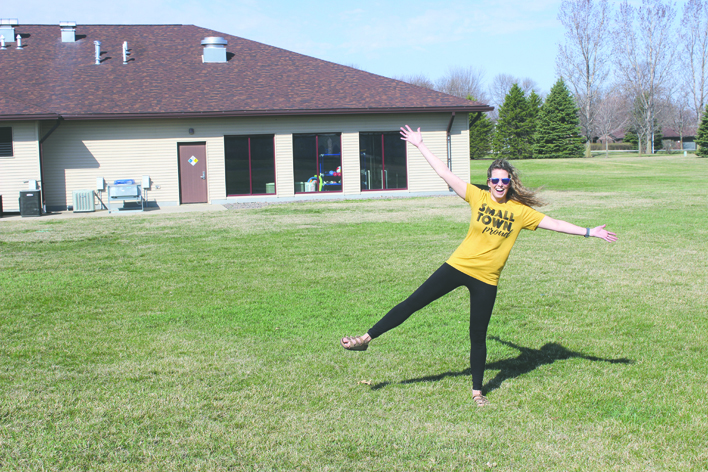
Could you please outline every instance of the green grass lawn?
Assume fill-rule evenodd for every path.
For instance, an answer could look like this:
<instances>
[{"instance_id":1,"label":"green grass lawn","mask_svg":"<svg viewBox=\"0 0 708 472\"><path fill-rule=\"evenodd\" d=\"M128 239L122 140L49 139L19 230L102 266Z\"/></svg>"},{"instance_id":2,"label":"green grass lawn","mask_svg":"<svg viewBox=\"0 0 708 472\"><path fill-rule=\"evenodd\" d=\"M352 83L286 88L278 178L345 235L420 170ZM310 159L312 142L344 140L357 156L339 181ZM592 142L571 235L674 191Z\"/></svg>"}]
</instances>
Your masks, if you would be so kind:
<instances>
[{"instance_id":1,"label":"green grass lawn","mask_svg":"<svg viewBox=\"0 0 708 472\"><path fill-rule=\"evenodd\" d=\"M362 353L344 351L338 344L340 336L360 334L409 294L453 252L466 233L471 210L461 199L450 197L284 204L253 210L138 215L98 218L0 220L0 470L195 470L410 471L429 470L560 471L707 470L708 300L708 160L681 156L631 157L516 162L527 185L542 188L546 214L585 226L605 223L621 237L616 244L538 230L520 236L503 274L489 332L485 390L492 406L478 409L472 400L468 361L468 300L462 288L424 309ZM488 162L472 161L472 182L483 183Z\"/></svg>"}]
</instances>

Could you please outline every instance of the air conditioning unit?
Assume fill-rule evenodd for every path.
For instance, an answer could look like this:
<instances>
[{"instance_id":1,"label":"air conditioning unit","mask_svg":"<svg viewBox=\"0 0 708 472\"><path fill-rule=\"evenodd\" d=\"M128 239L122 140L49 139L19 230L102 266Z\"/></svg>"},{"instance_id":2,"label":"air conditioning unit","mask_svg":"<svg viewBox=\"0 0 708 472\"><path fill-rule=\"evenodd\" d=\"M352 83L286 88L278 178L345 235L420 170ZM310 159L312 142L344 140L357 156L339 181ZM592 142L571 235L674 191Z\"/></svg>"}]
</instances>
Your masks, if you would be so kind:
<instances>
[{"instance_id":1,"label":"air conditioning unit","mask_svg":"<svg viewBox=\"0 0 708 472\"><path fill-rule=\"evenodd\" d=\"M73 212L95 212L95 207L94 194L93 190L77 190L73 192Z\"/></svg>"}]
</instances>

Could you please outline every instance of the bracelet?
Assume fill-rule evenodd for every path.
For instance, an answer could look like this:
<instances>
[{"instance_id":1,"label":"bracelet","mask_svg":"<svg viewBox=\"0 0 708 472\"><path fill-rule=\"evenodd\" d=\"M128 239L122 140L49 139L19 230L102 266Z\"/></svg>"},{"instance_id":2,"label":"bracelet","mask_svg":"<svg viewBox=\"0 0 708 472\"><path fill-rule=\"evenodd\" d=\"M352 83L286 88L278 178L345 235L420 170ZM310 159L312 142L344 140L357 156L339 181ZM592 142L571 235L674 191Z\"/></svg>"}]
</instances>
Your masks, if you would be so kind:
<instances>
[{"instance_id":1,"label":"bracelet","mask_svg":"<svg viewBox=\"0 0 708 472\"><path fill-rule=\"evenodd\" d=\"M590 228L586 228L586 232L584 236L586 238L590 237Z\"/></svg>"}]
</instances>

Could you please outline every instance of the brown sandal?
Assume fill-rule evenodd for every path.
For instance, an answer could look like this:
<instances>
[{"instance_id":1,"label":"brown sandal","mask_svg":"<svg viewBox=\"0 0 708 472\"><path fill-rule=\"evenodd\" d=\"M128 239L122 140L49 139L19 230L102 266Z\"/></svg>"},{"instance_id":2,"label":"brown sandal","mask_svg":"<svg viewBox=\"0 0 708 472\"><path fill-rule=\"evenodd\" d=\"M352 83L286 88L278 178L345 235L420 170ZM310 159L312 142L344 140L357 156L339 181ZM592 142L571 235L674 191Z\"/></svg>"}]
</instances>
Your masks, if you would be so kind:
<instances>
[{"instance_id":1,"label":"brown sandal","mask_svg":"<svg viewBox=\"0 0 708 472\"><path fill-rule=\"evenodd\" d=\"M473 394L473 399L476 403L478 407L483 407L488 405L489 401L484 395L480 394L475 394L474 396Z\"/></svg>"},{"instance_id":2,"label":"brown sandal","mask_svg":"<svg viewBox=\"0 0 708 472\"><path fill-rule=\"evenodd\" d=\"M369 342L364 341L363 336L358 336L354 337L345 337L340 340L340 343L342 347L348 350L357 351L364 351L368 349ZM348 346L344 344L344 340L348 342Z\"/></svg>"}]
</instances>

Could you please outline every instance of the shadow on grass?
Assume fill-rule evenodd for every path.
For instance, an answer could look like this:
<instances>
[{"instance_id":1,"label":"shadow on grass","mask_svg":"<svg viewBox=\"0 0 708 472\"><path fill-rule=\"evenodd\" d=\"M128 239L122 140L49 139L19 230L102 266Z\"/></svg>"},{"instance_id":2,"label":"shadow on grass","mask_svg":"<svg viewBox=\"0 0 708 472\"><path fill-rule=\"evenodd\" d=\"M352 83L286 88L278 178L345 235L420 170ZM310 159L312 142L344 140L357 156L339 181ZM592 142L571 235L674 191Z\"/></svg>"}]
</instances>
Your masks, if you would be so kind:
<instances>
[{"instance_id":1,"label":"shadow on grass","mask_svg":"<svg viewBox=\"0 0 708 472\"><path fill-rule=\"evenodd\" d=\"M496 376L484 385L483 390L485 394L499 388L504 381L515 378L528 373L541 366L551 364L556 361L578 358L598 362L606 362L616 364L632 364L632 360L626 358L608 359L592 356L569 350L558 343L547 343L539 349L534 349L520 346L512 342L503 340L492 335L491 339L516 349L520 351L519 355L513 358L496 361L486 365L486 370L499 370ZM407 384L425 382L436 382L448 377L470 376L472 371L468 368L457 372L451 372L405 380L397 383L402 384ZM374 391L388 386L392 382L383 382L371 386Z\"/></svg>"}]
</instances>

